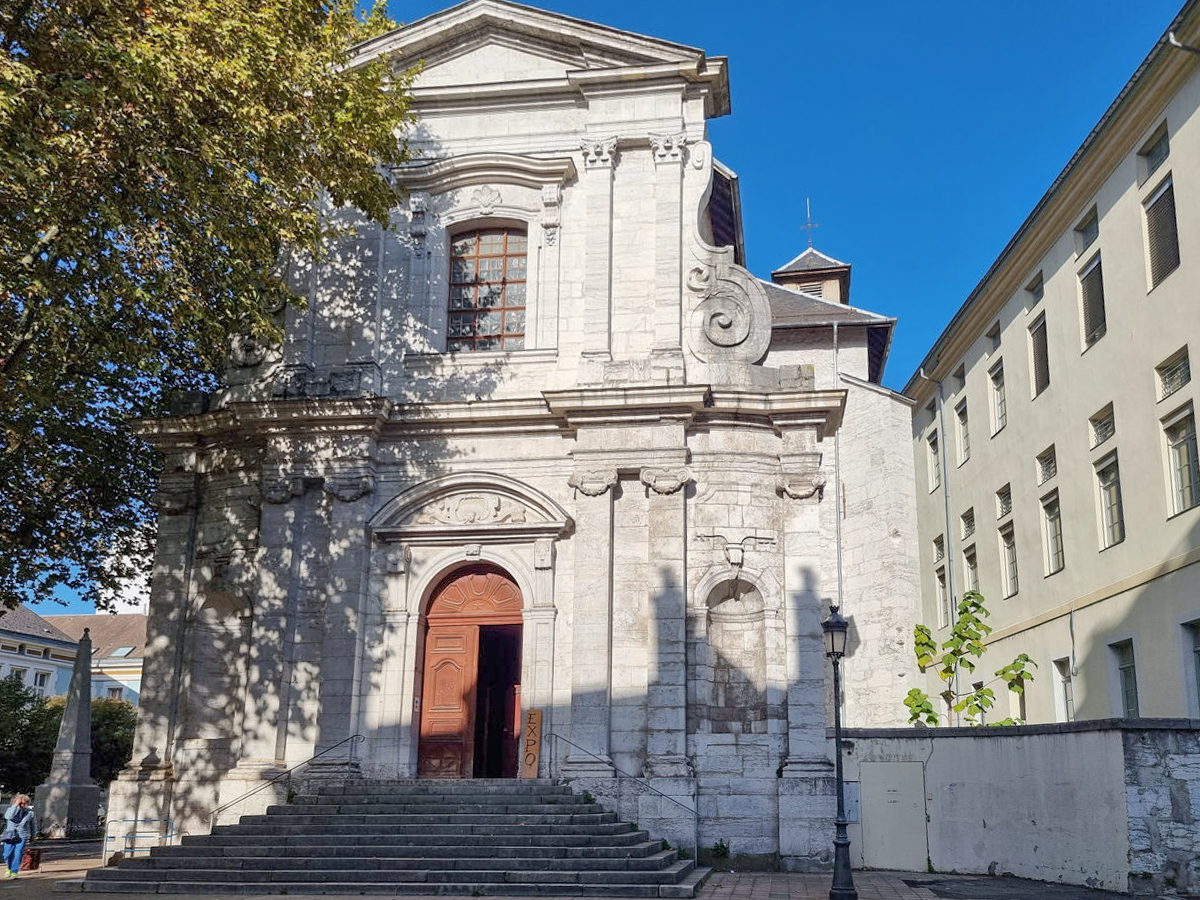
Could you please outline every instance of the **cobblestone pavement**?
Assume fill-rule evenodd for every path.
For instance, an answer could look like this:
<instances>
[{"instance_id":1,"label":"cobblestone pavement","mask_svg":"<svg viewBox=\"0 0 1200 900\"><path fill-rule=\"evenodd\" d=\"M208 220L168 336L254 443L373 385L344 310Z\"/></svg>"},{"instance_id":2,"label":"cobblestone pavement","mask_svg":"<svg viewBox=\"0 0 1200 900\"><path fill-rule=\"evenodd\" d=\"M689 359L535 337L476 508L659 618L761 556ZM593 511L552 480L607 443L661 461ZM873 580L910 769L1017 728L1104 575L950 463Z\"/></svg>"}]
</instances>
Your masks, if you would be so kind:
<instances>
[{"instance_id":1,"label":"cobblestone pavement","mask_svg":"<svg viewBox=\"0 0 1200 900\"><path fill-rule=\"evenodd\" d=\"M1014 878L887 872L854 872L854 879L860 900L1119 900L1128 900L1128 896L1073 886L1054 885ZM827 900L830 884L830 874L727 873L714 873L700 893L699 900ZM68 895L53 890L56 881L82 879L87 871L99 864L99 844L53 845L43 843L44 855L41 870L24 873L16 880L0 880L0 900L64 900ZM88 896L112 900L146 898L146 894L107 893ZM209 894L172 894L172 900L210 900L219 895ZM362 900L361 895L325 895L325 900ZM427 898L406 897L402 900L447 900L433 895ZM239 900L227 894L227 900ZM528 900L546 900L542 898L524 898Z\"/></svg>"}]
</instances>

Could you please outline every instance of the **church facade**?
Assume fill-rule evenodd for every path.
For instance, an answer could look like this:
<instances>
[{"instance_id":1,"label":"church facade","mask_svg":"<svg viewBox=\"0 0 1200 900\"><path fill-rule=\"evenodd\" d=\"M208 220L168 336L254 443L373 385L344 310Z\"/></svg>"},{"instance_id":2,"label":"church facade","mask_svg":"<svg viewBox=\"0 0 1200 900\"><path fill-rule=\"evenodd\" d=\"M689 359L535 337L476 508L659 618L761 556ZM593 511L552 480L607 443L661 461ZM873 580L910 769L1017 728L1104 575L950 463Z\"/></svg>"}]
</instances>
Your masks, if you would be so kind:
<instances>
[{"instance_id":1,"label":"church facade","mask_svg":"<svg viewBox=\"0 0 1200 900\"><path fill-rule=\"evenodd\" d=\"M566 779L682 846L727 841L733 853L804 869L828 862L834 803L827 681L820 626L831 597L852 622L845 709L848 724L901 724L914 674L909 634L920 608L908 405L879 384L894 321L848 305L849 267L810 248L765 281L745 270L736 176L714 159L705 123L731 109L726 62L703 51L497 0L472 0L361 46L361 58L388 57L400 71L423 60L413 93L419 123L408 137L416 162L393 169L398 198L391 230L363 224L316 266L293 265L288 277L308 303L279 311L287 335L281 347L235 346L227 391L143 427L166 460L134 762L113 785L109 818L169 819L184 832L264 806L271 791L225 806L286 768L308 761L307 777L515 778L522 713L542 710L539 775Z\"/></svg>"}]
</instances>

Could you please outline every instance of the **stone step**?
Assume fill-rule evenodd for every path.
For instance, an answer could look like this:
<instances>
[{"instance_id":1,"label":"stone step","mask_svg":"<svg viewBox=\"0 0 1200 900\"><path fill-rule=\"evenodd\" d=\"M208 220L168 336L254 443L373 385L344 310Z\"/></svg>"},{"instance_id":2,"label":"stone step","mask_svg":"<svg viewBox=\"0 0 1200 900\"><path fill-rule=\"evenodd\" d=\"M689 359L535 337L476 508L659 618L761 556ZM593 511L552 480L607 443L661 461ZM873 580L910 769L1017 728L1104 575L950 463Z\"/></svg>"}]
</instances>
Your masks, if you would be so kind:
<instances>
[{"instance_id":1,"label":"stone step","mask_svg":"<svg viewBox=\"0 0 1200 900\"><path fill-rule=\"evenodd\" d=\"M337 895L344 894L410 896L441 895L447 896L596 897L635 900L660 897L691 897L695 894L680 894L676 885L585 884L478 884L462 883L432 884L428 883L352 884L333 882L316 884L306 881L290 883L213 883L201 881L163 881L153 885L153 892L161 894L266 895ZM79 891L102 893L148 893L151 889L146 883L134 881L100 881L89 878L82 881L55 881L55 890L64 892Z\"/></svg>"},{"instance_id":2,"label":"stone step","mask_svg":"<svg viewBox=\"0 0 1200 900\"><path fill-rule=\"evenodd\" d=\"M649 839L647 831L634 829L626 823L618 823L631 830L584 834L576 829L568 833L542 827L525 829L500 835L484 829L469 834L460 830L449 830L444 834L435 834L427 827L404 832L396 828L389 828L373 833L344 834L340 832L326 835L322 847L353 846L388 847L392 846L441 847L446 845L449 836L456 845L469 846L499 843L508 846L575 847L615 847L638 844ZM291 833L283 830L279 833L193 835L183 836L180 847L206 846L235 848L256 846L275 848L294 846L312 851L312 836ZM610 830L614 826L602 826Z\"/></svg>"},{"instance_id":3,"label":"stone step","mask_svg":"<svg viewBox=\"0 0 1200 900\"><path fill-rule=\"evenodd\" d=\"M449 780L428 779L392 781L364 779L320 784L308 795L392 793L401 792L414 795L429 794L455 795L472 793L493 795L518 794L570 794L573 790L567 785L556 784L546 779L530 780L495 779Z\"/></svg>"},{"instance_id":4,"label":"stone step","mask_svg":"<svg viewBox=\"0 0 1200 900\"><path fill-rule=\"evenodd\" d=\"M492 837L472 836L472 844L463 844L462 839L456 839L456 846L445 846L444 840L429 838L420 845L409 842L400 846L390 839L383 839L371 844L361 841L338 844L322 843L321 850L322 855L342 858L361 856L366 851L379 859L405 859L455 856L545 859L600 859L649 856L662 850L662 841L652 840L614 845L596 845L566 844L561 841L551 846L533 843L533 838L522 844L515 844L511 840L499 845ZM259 858L306 857L312 855L313 847L311 840L294 840L282 845L277 841L248 844L244 841L231 842L224 846L207 842L152 848L150 852L152 858L167 857L195 858L200 857Z\"/></svg>"},{"instance_id":5,"label":"stone step","mask_svg":"<svg viewBox=\"0 0 1200 900\"><path fill-rule=\"evenodd\" d=\"M269 823L217 826L213 833L224 835L257 835L270 836L287 834L324 836L380 834L410 835L415 834L434 834L449 837L460 834L504 835L517 834L548 835L567 829L574 833L597 835L619 834L631 830L630 823L615 822L592 824L568 823L451 823L436 824L386 821L389 817L375 817L382 821L354 823L324 820L318 823L299 823L281 824L276 819Z\"/></svg>"},{"instance_id":6,"label":"stone step","mask_svg":"<svg viewBox=\"0 0 1200 900\"><path fill-rule=\"evenodd\" d=\"M611 871L569 870L517 870L504 867L468 869L444 869L432 867L405 869L318 868L296 867L275 869L263 867L248 869L196 868L186 871L187 879L218 883L265 883L310 881L317 884L335 881L354 884L420 882L429 884L494 883L525 884L605 884L618 883L630 885L675 884L695 868L692 860L682 860L652 871L632 870ZM133 867L123 864L118 867L93 870L87 880L155 883L163 880L164 871L149 867Z\"/></svg>"},{"instance_id":7,"label":"stone step","mask_svg":"<svg viewBox=\"0 0 1200 900\"><path fill-rule=\"evenodd\" d=\"M300 813L284 815L248 815L242 817L237 827L245 829L265 825L286 827L310 825L327 825L333 828L352 826L392 825L431 826L523 826L543 825L564 827L569 826L591 826L612 824L618 821L615 813L602 812L585 814L535 814L527 815L505 814L461 814L453 813L435 814L431 813L411 814L362 813L331 815Z\"/></svg>"},{"instance_id":8,"label":"stone step","mask_svg":"<svg viewBox=\"0 0 1200 900\"><path fill-rule=\"evenodd\" d=\"M193 856L166 856L159 854L127 860L121 867L130 871L148 869L163 871L175 869L250 870L262 871L283 869L328 870L350 869L356 871L376 870L380 872L420 869L462 869L481 870L495 868L497 860L501 860L504 868L513 871L610 871L615 872L661 870L677 860L677 851L660 849L656 854L643 856L580 858L514 856L510 855L456 856L443 853L427 857L407 857L347 856L303 858L295 856L277 857L236 857L225 855Z\"/></svg>"},{"instance_id":9,"label":"stone step","mask_svg":"<svg viewBox=\"0 0 1200 900\"><path fill-rule=\"evenodd\" d=\"M398 815L501 815L518 816L541 815L594 815L603 811L596 804L568 804L538 803L516 804L508 802L480 803L415 804L393 800L389 802L378 801L366 802L342 801L322 804L300 803L267 807L266 816L324 815L328 816L349 813L357 815L377 815L381 814Z\"/></svg>"},{"instance_id":10,"label":"stone step","mask_svg":"<svg viewBox=\"0 0 1200 900\"><path fill-rule=\"evenodd\" d=\"M326 815L335 815L348 811L424 815L451 812L458 814L517 815L587 815L602 811L595 803L567 803L547 803L541 798L531 798L525 803L516 803L510 798L497 799L493 802L465 803L460 800L440 800L436 803L413 802L408 797L381 797L368 799L336 798L323 797L321 803L313 803L312 798L296 799L295 803L266 807L266 816L292 815L298 812L321 812Z\"/></svg>"},{"instance_id":11,"label":"stone step","mask_svg":"<svg viewBox=\"0 0 1200 900\"><path fill-rule=\"evenodd\" d=\"M460 792L456 793L419 793L402 791L374 791L367 793L321 793L295 796L292 805L317 805L334 804L348 801L364 803L385 802L427 805L474 803L485 804L522 804L531 803L546 804L583 804L582 797L565 790L558 793L543 792L513 793Z\"/></svg>"}]
</instances>

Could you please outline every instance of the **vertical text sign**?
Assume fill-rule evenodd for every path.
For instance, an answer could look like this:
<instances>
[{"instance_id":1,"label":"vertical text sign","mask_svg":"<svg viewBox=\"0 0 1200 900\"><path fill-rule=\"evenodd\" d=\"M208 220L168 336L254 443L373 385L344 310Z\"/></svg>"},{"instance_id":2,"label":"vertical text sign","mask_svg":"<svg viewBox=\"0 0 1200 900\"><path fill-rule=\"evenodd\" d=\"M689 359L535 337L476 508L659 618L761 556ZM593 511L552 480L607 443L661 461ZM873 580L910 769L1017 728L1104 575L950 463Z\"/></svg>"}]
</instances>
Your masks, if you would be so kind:
<instances>
[{"instance_id":1,"label":"vertical text sign","mask_svg":"<svg viewBox=\"0 0 1200 900\"><path fill-rule=\"evenodd\" d=\"M538 776L542 730L542 719L543 711L539 709L526 710L523 721L520 745L520 778L537 778Z\"/></svg>"}]
</instances>

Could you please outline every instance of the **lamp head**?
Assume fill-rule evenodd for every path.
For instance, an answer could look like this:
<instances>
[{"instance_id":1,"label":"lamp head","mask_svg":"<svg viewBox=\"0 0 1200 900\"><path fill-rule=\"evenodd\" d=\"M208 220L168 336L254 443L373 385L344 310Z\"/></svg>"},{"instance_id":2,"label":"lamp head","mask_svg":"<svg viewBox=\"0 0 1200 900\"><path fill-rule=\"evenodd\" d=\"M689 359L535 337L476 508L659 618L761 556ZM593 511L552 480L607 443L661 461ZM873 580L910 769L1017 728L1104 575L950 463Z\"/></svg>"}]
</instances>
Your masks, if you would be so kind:
<instances>
[{"instance_id":1,"label":"lamp head","mask_svg":"<svg viewBox=\"0 0 1200 900\"><path fill-rule=\"evenodd\" d=\"M824 638L825 650L825 655L831 659L836 660L842 658L845 654L848 629L848 622L840 615L838 606L834 605L830 608L830 616L821 623Z\"/></svg>"}]
</instances>

